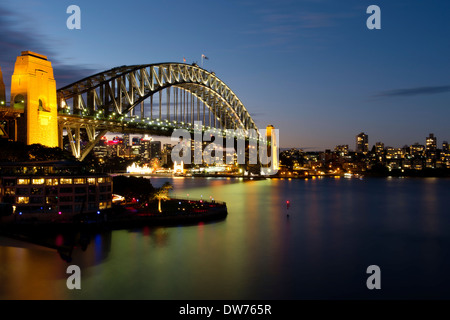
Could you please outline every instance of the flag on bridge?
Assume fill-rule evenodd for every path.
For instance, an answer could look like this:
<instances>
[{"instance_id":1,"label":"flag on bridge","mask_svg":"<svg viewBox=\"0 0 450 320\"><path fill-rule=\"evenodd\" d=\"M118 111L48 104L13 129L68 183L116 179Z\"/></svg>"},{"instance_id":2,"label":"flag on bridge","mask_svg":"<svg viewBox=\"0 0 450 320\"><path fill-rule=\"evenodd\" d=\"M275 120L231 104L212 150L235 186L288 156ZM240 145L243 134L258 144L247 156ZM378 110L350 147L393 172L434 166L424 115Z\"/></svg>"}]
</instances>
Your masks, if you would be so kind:
<instances>
[{"instance_id":1,"label":"flag on bridge","mask_svg":"<svg viewBox=\"0 0 450 320\"><path fill-rule=\"evenodd\" d=\"M209 58L203 54L202 53L202 58L203 58L207 60L209 60Z\"/></svg>"},{"instance_id":2,"label":"flag on bridge","mask_svg":"<svg viewBox=\"0 0 450 320\"><path fill-rule=\"evenodd\" d=\"M186 63L186 60L184 56L183 58L183 62Z\"/></svg>"}]
</instances>

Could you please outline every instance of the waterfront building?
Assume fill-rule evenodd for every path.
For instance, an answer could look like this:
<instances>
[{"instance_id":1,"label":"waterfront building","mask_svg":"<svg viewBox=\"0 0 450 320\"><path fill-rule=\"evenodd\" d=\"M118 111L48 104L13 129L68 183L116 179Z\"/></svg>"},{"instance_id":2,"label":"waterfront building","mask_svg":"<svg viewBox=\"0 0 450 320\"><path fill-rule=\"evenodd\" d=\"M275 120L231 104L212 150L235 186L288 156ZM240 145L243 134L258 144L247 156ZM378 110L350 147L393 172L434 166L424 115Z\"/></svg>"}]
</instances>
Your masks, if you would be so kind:
<instances>
[{"instance_id":1,"label":"waterfront building","mask_svg":"<svg viewBox=\"0 0 450 320\"><path fill-rule=\"evenodd\" d=\"M15 208L16 217L20 219L35 218L39 220L67 219L79 214L97 213L103 210L111 208L112 202L112 178L105 174L94 174L89 172L77 163L65 161L41 161L37 162L9 162L0 164L0 202L12 204Z\"/></svg>"}]
</instances>

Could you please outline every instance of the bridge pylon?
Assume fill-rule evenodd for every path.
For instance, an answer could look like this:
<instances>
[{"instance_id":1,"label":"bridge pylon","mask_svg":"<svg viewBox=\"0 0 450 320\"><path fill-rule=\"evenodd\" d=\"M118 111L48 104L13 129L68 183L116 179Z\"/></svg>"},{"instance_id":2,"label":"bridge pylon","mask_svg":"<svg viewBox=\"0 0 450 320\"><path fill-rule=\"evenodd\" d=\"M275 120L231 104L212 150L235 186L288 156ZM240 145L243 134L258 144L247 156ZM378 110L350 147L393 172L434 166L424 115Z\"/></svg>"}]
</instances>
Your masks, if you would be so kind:
<instances>
[{"instance_id":1,"label":"bridge pylon","mask_svg":"<svg viewBox=\"0 0 450 320\"><path fill-rule=\"evenodd\" d=\"M37 143L50 147L57 147L59 143L58 134L57 103L56 94L56 82L54 78L51 62L47 60L47 57L30 51L22 51L21 55L17 57L11 83L11 100L10 107L18 111L23 110L23 116L17 119L17 140L25 143L29 145Z\"/></svg>"}]
</instances>

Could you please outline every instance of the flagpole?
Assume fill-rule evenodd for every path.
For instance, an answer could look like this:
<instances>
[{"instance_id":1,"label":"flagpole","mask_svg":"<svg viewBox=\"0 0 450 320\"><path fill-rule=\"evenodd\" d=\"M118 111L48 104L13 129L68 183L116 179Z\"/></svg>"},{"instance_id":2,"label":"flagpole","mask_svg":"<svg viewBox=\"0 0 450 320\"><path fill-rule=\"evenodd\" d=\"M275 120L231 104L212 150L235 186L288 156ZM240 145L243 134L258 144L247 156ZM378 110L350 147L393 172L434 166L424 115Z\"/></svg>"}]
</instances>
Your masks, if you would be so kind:
<instances>
[{"instance_id":1,"label":"flagpole","mask_svg":"<svg viewBox=\"0 0 450 320\"><path fill-rule=\"evenodd\" d=\"M201 58L201 66L203 70L203 59L204 55L202 53Z\"/></svg>"}]
</instances>

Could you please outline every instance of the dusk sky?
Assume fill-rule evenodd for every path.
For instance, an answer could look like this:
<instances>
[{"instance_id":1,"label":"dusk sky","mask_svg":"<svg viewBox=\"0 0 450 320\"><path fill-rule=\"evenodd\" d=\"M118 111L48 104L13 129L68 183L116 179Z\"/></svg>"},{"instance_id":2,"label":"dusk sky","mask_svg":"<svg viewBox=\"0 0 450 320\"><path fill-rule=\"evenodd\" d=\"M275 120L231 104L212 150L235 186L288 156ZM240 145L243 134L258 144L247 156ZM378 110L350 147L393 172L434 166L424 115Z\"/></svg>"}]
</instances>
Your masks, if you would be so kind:
<instances>
[{"instance_id":1,"label":"dusk sky","mask_svg":"<svg viewBox=\"0 0 450 320\"><path fill-rule=\"evenodd\" d=\"M275 1L259 0L148 1L20 0L10 1L0 0L0 65L6 85L10 85L15 59L25 49L46 55L53 64L58 88L87 76L116 66L165 62L200 62L202 53L208 56L203 68L214 72L236 93L260 129L271 123L280 130L280 147L302 147L306 151L330 149L339 144L348 144L351 150L355 148L355 136L362 131L369 135L369 146L380 140L387 146L399 147L417 142L424 144L429 133L435 133L440 146L443 140L450 140L450 2L443 0L425 1L421 0L383 1L346 0L342 1L320 0ZM73 4L81 8L81 30L70 30L66 27L67 7ZM377 4L381 10L381 30L369 30L366 25L368 5Z\"/></svg>"}]
</instances>

